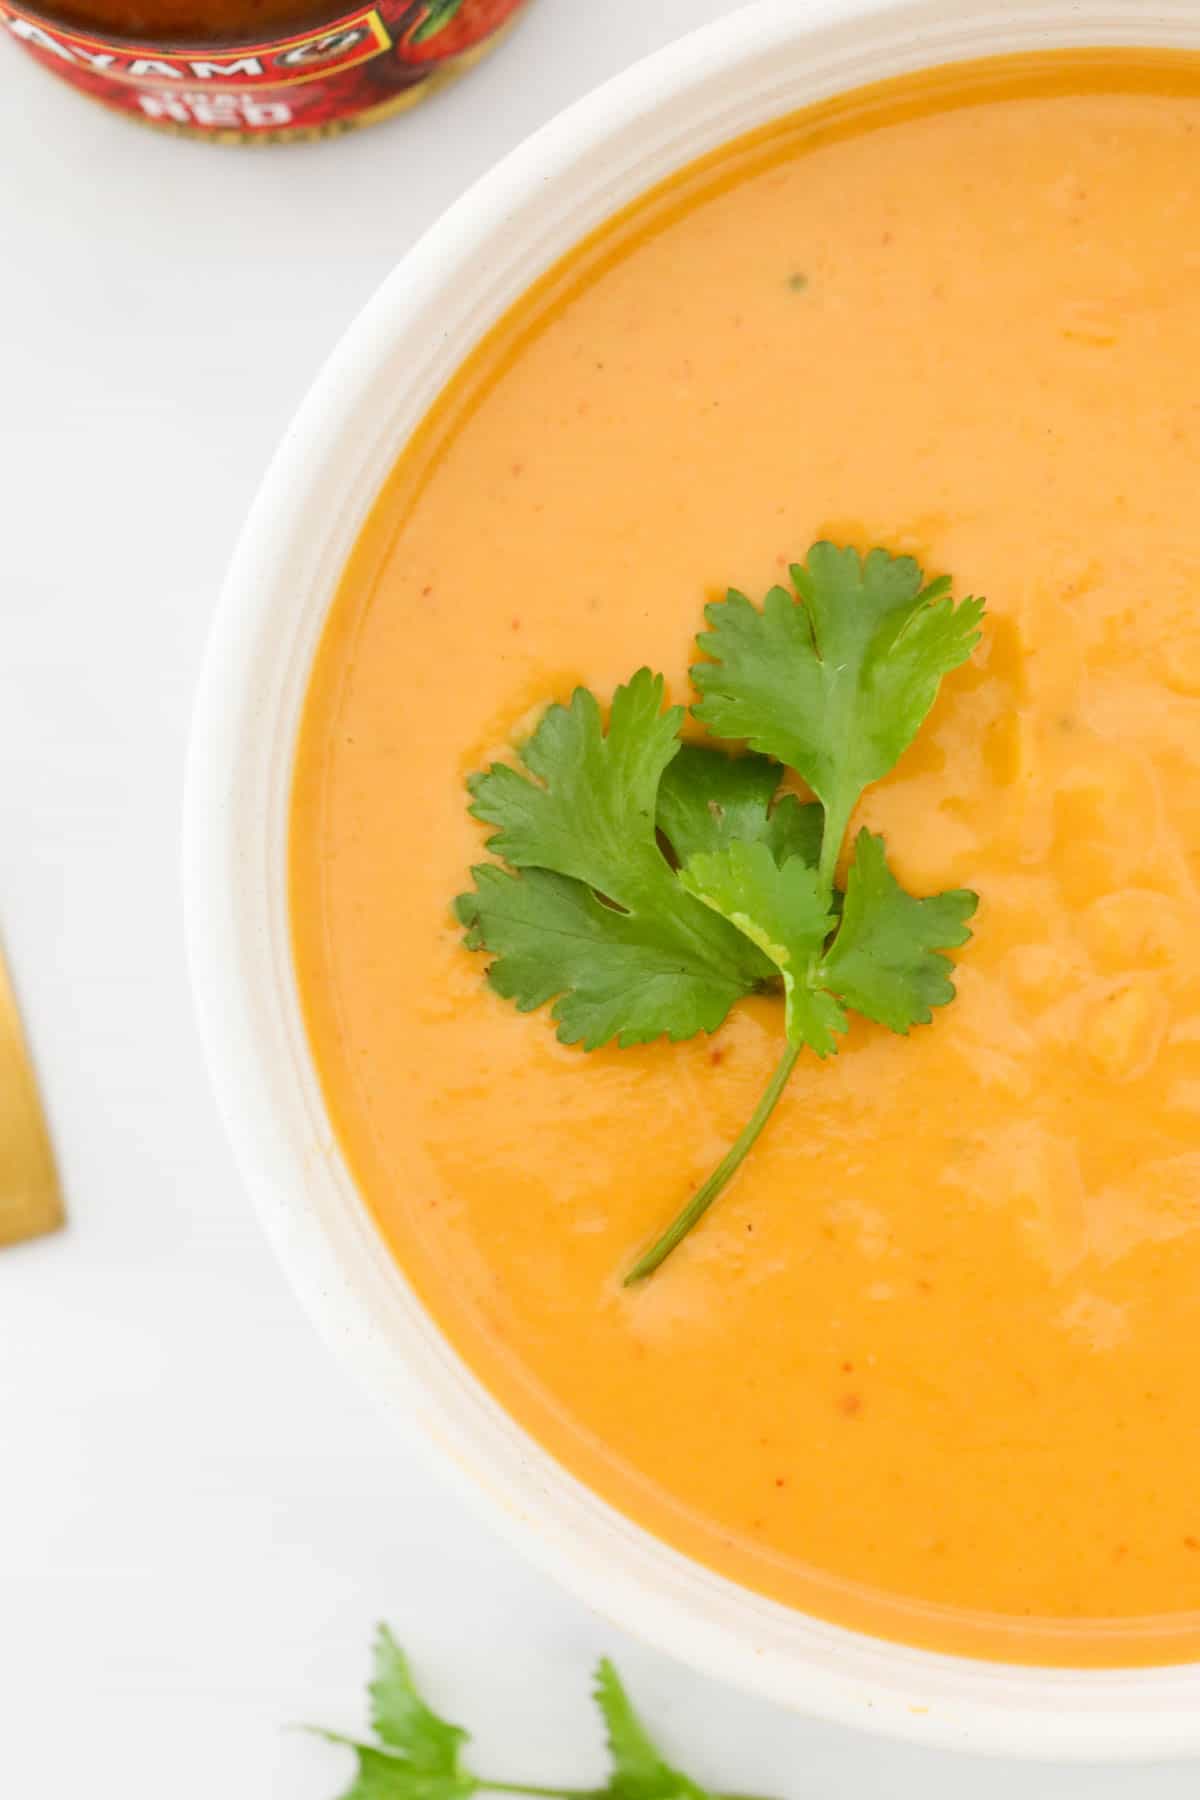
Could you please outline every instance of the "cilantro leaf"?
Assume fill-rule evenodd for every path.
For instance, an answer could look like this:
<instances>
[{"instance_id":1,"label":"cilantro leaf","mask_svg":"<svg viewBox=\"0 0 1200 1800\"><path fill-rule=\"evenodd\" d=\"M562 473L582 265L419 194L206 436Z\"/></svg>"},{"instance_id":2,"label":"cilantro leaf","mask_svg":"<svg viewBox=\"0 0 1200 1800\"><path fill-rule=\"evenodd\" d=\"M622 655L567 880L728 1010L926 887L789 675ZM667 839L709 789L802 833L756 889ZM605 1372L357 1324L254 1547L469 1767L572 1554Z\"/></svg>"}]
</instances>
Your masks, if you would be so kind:
<instances>
[{"instance_id":1,"label":"cilantro leaf","mask_svg":"<svg viewBox=\"0 0 1200 1800\"><path fill-rule=\"evenodd\" d=\"M324 1733L329 1741L345 1745L357 1755L357 1778L342 1800L468 1800L482 1784L460 1766L460 1754L469 1734L439 1717L428 1706L413 1683L407 1660L386 1626L379 1627L373 1653L373 1674L370 1687L372 1725L384 1748L363 1744L338 1734Z\"/></svg>"},{"instance_id":2,"label":"cilantro leaf","mask_svg":"<svg viewBox=\"0 0 1200 1800\"><path fill-rule=\"evenodd\" d=\"M722 750L685 743L663 773L658 790L657 823L681 865L698 853L726 849L732 842L766 842L778 863L795 854L815 865L821 852L822 810L816 803L802 803L790 793L775 799L781 770L767 758L751 754L734 757Z\"/></svg>"},{"instance_id":3,"label":"cilantro leaf","mask_svg":"<svg viewBox=\"0 0 1200 1800\"><path fill-rule=\"evenodd\" d=\"M744 931L781 971L786 996L788 1042L809 1047L823 1058L837 1051L836 1035L847 1030L847 1005L900 1034L931 1020L931 1007L947 1004L954 996L950 959L939 952L965 943L971 934L966 922L976 910L977 896L968 890L953 890L927 898L914 898L898 884L887 863L883 839L864 830L858 836L848 875L840 925L828 952L820 954L837 918L825 905L817 871L796 857L778 866L764 844L733 843L726 851L695 856L679 877L688 889Z\"/></svg>"},{"instance_id":4,"label":"cilantro leaf","mask_svg":"<svg viewBox=\"0 0 1200 1800\"><path fill-rule=\"evenodd\" d=\"M612 1768L605 1792L613 1800L711 1800L705 1790L665 1762L636 1714L612 1663L605 1657L597 1667L594 1695L604 1721Z\"/></svg>"},{"instance_id":5,"label":"cilantro leaf","mask_svg":"<svg viewBox=\"0 0 1200 1800\"><path fill-rule=\"evenodd\" d=\"M354 1753L358 1765L356 1778L340 1800L468 1800L484 1785L467 1774L454 1775L431 1773L416 1767L401 1756L332 1732L321 1732L326 1741L345 1747Z\"/></svg>"},{"instance_id":6,"label":"cilantro leaf","mask_svg":"<svg viewBox=\"0 0 1200 1800\"><path fill-rule=\"evenodd\" d=\"M848 873L841 927L820 969L821 980L849 1006L903 1035L914 1025L930 1023L931 1009L953 1000L952 962L939 951L964 944L972 934L966 922L976 911L977 896L968 890L952 890L927 898L914 898L899 885L887 864L883 838L861 830Z\"/></svg>"},{"instance_id":7,"label":"cilantro leaf","mask_svg":"<svg viewBox=\"0 0 1200 1800\"><path fill-rule=\"evenodd\" d=\"M624 1047L664 1035L677 1040L716 1029L735 1002L771 975L770 965L744 937L685 892L658 845L655 820L661 776L678 752L682 709L662 710L663 680L642 669L614 695L607 733L594 694L577 688L569 706L551 706L520 755L528 774L498 763L470 781L474 815L498 827L487 846L519 872L511 876L488 864L474 868L475 890L455 902L469 945L494 955L488 978L497 991L527 1011L552 1000L560 1040L592 1049L614 1040Z\"/></svg>"},{"instance_id":8,"label":"cilantro leaf","mask_svg":"<svg viewBox=\"0 0 1200 1800\"><path fill-rule=\"evenodd\" d=\"M691 671L701 697L695 716L721 737L740 740L796 770L825 806L825 831L820 869L829 883L852 810L864 788L889 771L912 740L935 699L942 677L967 659L978 640L984 603L970 598L955 607L945 578L925 586L918 563L875 548L863 559L856 550L819 542L791 572L797 599L778 586L768 592L761 612L737 590L705 610L709 628L697 641L707 659Z\"/></svg>"},{"instance_id":9,"label":"cilantro leaf","mask_svg":"<svg viewBox=\"0 0 1200 1800\"><path fill-rule=\"evenodd\" d=\"M432 1713L414 1686L405 1657L386 1628L381 1628L376 1641L371 1692L373 1723L383 1746L367 1744L339 1733L323 1731L316 1734L353 1752L357 1760L356 1778L341 1800L469 1800L477 1794L535 1797L539 1800L721 1800L664 1761L634 1710L611 1662L602 1659L596 1673L594 1696L604 1721L612 1769L605 1788L564 1788L477 1777L461 1769L458 1757L469 1734Z\"/></svg>"},{"instance_id":10,"label":"cilantro leaf","mask_svg":"<svg viewBox=\"0 0 1200 1800\"><path fill-rule=\"evenodd\" d=\"M808 1045L822 1058L836 1052L836 1035L848 1029L844 1009L817 979L821 952L836 921L815 867L796 856L779 866L765 843L734 842L726 851L694 856L679 876L686 888L744 932L778 968L785 984L787 1037L793 1046Z\"/></svg>"},{"instance_id":11,"label":"cilantro leaf","mask_svg":"<svg viewBox=\"0 0 1200 1800\"><path fill-rule=\"evenodd\" d=\"M622 913L600 902L586 885L537 868L512 875L493 865L478 865L472 872L477 888L456 902L468 948L486 948L495 957L487 973L494 990L527 1012L552 1000L559 1040L591 1050L614 1040L623 1048L665 1035L674 1041L718 1028L734 1003L752 989L757 979L745 957L721 971L707 955L696 955L670 912Z\"/></svg>"},{"instance_id":12,"label":"cilantro leaf","mask_svg":"<svg viewBox=\"0 0 1200 1800\"><path fill-rule=\"evenodd\" d=\"M588 689L577 687L568 706L551 705L519 755L533 780L507 764L496 764L468 781L474 817L498 827L487 848L515 868L538 867L577 879L626 910L634 910L648 888L656 892L669 872L655 840L656 801L661 775L678 751L683 708L662 709L664 681L644 667L614 694L606 733L597 699Z\"/></svg>"},{"instance_id":13,"label":"cilantro leaf","mask_svg":"<svg viewBox=\"0 0 1200 1800\"><path fill-rule=\"evenodd\" d=\"M406 1658L385 1625L380 1625L374 1649L374 1669L370 1689L373 1728L382 1742L405 1759L411 1768L432 1775L460 1778L459 1757L469 1733L435 1715L415 1688Z\"/></svg>"}]
</instances>

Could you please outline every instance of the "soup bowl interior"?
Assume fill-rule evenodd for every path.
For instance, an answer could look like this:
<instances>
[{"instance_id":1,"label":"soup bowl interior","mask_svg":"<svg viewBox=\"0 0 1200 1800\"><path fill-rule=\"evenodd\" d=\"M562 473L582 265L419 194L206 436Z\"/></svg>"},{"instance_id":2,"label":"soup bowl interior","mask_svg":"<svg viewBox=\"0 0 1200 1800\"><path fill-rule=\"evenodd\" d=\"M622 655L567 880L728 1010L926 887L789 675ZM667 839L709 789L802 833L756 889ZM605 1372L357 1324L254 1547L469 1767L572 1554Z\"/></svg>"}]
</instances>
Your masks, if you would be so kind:
<instances>
[{"instance_id":1,"label":"soup bowl interior","mask_svg":"<svg viewBox=\"0 0 1200 1800\"><path fill-rule=\"evenodd\" d=\"M219 609L197 703L185 811L185 889L195 997L214 1084L240 1165L280 1257L319 1327L352 1361L395 1423L398 1441L436 1446L442 1462L539 1563L594 1607L693 1665L799 1710L918 1740L990 1752L1091 1759L1151 1757L1200 1751L1200 1667L1072 1672L962 1660L874 1640L794 1612L725 1581L650 1537L574 1480L503 1412L445 1342L383 1246L334 1143L301 1021L289 946L286 843L293 753L311 659L341 572L381 483L414 427L465 354L530 283L588 230L654 182L719 144L785 112L882 78L966 58L1075 46L1140 45L1200 48L1200 10L1189 0L1173 5L961 0L953 7L860 0L767 0L681 42L608 84L529 140L451 210L402 263L351 327L318 379L275 457L243 534Z\"/></svg>"}]
</instances>

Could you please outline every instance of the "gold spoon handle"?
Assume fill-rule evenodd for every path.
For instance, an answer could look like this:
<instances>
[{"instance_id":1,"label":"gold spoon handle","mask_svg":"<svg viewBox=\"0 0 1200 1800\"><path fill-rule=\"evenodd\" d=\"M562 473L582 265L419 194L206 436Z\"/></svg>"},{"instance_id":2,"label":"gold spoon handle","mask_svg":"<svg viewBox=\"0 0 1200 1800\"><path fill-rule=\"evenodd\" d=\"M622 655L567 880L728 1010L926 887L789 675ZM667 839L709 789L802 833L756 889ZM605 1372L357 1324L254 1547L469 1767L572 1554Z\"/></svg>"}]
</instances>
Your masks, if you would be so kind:
<instances>
[{"instance_id":1,"label":"gold spoon handle","mask_svg":"<svg viewBox=\"0 0 1200 1800\"><path fill-rule=\"evenodd\" d=\"M0 1247L54 1230L64 1222L64 1211L50 1140L7 966L0 952Z\"/></svg>"}]
</instances>

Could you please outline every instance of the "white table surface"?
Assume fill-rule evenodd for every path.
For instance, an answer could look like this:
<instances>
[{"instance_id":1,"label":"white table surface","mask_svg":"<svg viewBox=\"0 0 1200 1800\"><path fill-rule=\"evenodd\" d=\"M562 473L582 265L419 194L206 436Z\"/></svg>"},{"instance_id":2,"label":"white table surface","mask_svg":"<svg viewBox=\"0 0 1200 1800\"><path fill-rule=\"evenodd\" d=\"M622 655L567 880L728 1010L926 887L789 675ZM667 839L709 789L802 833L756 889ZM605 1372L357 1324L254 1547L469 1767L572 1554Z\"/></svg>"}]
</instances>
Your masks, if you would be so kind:
<instances>
[{"instance_id":1,"label":"white table surface","mask_svg":"<svg viewBox=\"0 0 1200 1800\"><path fill-rule=\"evenodd\" d=\"M71 1213L68 1232L0 1256L0 1793L12 1800L334 1800L349 1771L341 1753L285 1728L296 1720L360 1726L368 1639L378 1617L392 1621L435 1697L471 1724L484 1768L524 1779L586 1783L600 1775L599 1741L586 1695L592 1659L610 1650L668 1746L702 1779L794 1799L913 1794L923 1799L1170 1800L1200 1791L1200 1769L1018 1769L889 1745L791 1717L700 1680L598 1621L522 1562L424 1466L409 1465L374 1406L313 1334L262 1239L214 1115L193 1027L183 952L177 851L182 767L193 685L222 570L267 456L327 348L409 243L470 181L551 112L639 55L726 9L725 0L541 0L507 48L458 87L408 118L327 145L256 153L208 148L146 134L84 102L5 47L0 76L0 492L0 919L41 1071Z\"/></svg>"}]
</instances>

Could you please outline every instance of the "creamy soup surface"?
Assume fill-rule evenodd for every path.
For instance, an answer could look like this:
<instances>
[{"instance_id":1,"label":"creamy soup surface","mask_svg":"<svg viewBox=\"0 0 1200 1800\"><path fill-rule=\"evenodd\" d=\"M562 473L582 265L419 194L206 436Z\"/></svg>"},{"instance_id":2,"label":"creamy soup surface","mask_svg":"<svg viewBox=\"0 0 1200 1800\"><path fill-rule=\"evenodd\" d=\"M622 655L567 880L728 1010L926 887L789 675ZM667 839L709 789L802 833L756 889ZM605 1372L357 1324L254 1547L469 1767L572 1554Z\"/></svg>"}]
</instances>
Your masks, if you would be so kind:
<instances>
[{"instance_id":1,"label":"creamy soup surface","mask_svg":"<svg viewBox=\"0 0 1200 1800\"><path fill-rule=\"evenodd\" d=\"M400 1266L468 1364L521 1423L573 1472L651 1531L736 1580L824 1617L923 1645L1031 1661L1123 1664L1200 1656L1200 409L1200 72L1184 59L1094 56L943 70L787 120L683 173L596 234L518 304L456 378L383 490L346 574L316 661L296 765L291 878L296 962L314 1055L343 1151ZM969 885L981 895L973 942L958 955L958 1000L906 1040L860 1020L831 1064L804 1057L770 1127L724 1197L658 1276L632 1291L620 1276L739 1132L782 1048L779 1002L742 1002L714 1038L584 1054L489 990L449 911L486 834L467 814L463 782L581 682L602 696L646 662L684 703L702 605L732 584L758 598L819 537L907 552L990 603L977 657L949 680L917 743L859 808L914 892Z\"/></svg>"}]
</instances>

